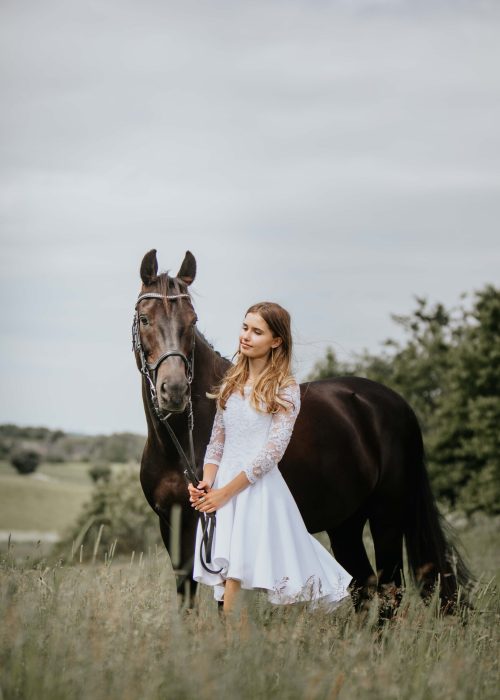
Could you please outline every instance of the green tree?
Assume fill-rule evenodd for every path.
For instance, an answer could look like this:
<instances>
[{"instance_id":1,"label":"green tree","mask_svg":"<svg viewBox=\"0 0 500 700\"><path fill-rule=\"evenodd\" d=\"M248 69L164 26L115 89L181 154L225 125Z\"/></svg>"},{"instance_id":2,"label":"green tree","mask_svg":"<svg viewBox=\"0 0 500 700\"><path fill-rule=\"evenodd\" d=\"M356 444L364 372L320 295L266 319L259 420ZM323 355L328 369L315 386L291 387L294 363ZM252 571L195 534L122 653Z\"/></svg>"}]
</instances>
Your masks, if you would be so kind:
<instances>
[{"instance_id":1,"label":"green tree","mask_svg":"<svg viewBox=\"0 0 500 700\"><path fill-rule=\"evenodd\" d=\"M364 376L389 386L404 396L418 416L424 435L429 471L435 493L439 498L470 512L481 508L493 514L500 511L500 389L500 290L490 285L472 295L472 309L465 309L463 304L449 310L439 303L431 307L425 298L416 297L417 307L410 315L391 315L392 319L405 330L405 341L385 340L380 354L360 353L347 365L338 362L330 347L325 359L316 364L309 379L352 374Z\"/></svg>"},{"instance_id":2,"label":"green tree","mask_svg":"<svg viewBox=\"0 0 500 700\"><path fill-rule=\"evenodd\" d=\"M457 503L469 512L482 508L493 514L500 511L500 291L489 285L476 293L472 310L463 312L463 322L454 329L450 366L436 412L435 423L429 437L429 449L432 460L432 472L438 492L452 503Z\"/></svg>"},{"instance_id":3,"label":"green tree","mask_svg":"<svg viewBox=\"0 0 500 700\"><path fill-rule=\"evenodd\" d=\"M311 372L307 378L309 381L331 378L337 376L344 376L354 374L353 370L350 364L339 361L333 349L329 345L326 350L325 358L319 360L315 364Z\"/></svg>"}]
</instances>

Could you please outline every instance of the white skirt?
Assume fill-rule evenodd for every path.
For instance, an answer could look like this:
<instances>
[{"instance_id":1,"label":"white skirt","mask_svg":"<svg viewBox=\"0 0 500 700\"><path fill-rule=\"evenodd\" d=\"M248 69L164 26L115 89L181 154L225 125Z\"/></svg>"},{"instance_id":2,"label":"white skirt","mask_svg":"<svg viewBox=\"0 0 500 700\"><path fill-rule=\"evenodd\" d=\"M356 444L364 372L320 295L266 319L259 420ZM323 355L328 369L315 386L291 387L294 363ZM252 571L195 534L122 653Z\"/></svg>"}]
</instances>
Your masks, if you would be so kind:
<instances>
[{"instance_id":1,"label":"white skirt","mask_svg":"<svg viewBox=\"0 0 500 700\"><path fill-rule=\"evenodd\" d=\"M242 588L267 591L268 599L272 604L290 604L308 601L313 609L321 605L321 609L331 610L349 595L347 588L352 578L318 540L308 532L296 503L277 466L216 511L216 525L209 568L223 570L218 574L209 574L200 563L201 521L197 527L193 577L198 582L214 586L214 598L223 601L225 578L239 579ZM222 460L213 487L220 488L233 479L239 472L238 468L232 469Z\"/></svg>"}]
</instances>

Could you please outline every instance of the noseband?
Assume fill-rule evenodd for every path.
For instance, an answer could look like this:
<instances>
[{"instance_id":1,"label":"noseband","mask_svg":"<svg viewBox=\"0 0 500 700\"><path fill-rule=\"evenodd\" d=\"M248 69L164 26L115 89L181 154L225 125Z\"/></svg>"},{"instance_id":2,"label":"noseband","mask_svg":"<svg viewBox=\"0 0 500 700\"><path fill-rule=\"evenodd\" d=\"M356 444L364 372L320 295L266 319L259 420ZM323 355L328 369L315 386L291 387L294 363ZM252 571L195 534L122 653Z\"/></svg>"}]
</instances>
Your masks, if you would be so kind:
<instances>
[{"instance_id":1,"label":"noseband","mask_svg":"<svg viewBox=\"0 0 500 700\"><path fill-rule=\"evenodd\" d=\"M150 292L139 295L136 302L132 328L132 351L139 354L141 366L140 371L146 379L149 387L151 400L155 413L159 421L165 425L180 456L186 466L184 473L188 481L197 487L199 480L197 476L193 438L194 418L192 406L191 389L194 373L195 329L193 325L193 334L189 357L177 350L164 352L154 364L148 364L140 336L140 327L138 308L140 301L147 298L170 300L184 298L191 299L190 294L163 295L159 293ZM160 411L156 389L157 370L161 363L170 356L179 356L183 360L186 370L186 376L189 386L188 411L189 460L167 419L173 414L164 415ZM208 573L217 574L223 569L213 570L207 566L211 561L211 554L216 518L216 513L199 513L202 525L202 538L200 544L200 560L203 567ZM205 550L205 562L202 554L203 546Z\"/></svg>"}]
</instances>

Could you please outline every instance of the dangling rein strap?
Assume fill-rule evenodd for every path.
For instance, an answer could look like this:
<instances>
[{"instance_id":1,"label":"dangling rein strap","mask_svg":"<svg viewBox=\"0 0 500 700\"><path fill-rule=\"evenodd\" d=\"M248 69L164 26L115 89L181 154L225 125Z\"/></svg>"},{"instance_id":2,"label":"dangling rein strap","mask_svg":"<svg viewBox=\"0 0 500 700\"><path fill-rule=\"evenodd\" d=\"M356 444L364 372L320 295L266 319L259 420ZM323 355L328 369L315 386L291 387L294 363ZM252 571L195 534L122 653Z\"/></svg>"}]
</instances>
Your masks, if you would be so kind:
<instances>
[{"instance_id":1,"label":"dangling rein strap","mask_svg":"<svg viewBox=\"0 0 500 700\"><path fill-rule=\"evenodd\" d=\"M200 513L202 529L202 540L200 543L200 561L202 566L208 573L215 574L219 574L222 570L222 568L218 570L214 570L208 567L207 564L211 564L212 558L211 554L216 523L216 514L215 513ZM203 546L205 550L205 562L203 556Z\"/></svg>"},{"instance_id":2,"label":"dangling rein strap","mask_svg":"<svg viewBox=\"0 0 500 700\"><path fill-rule=\"evenodd\" d=\"M216 513L206 513L200 512L199 516L201 520L202 532L202 539L200 545L200 559L202 567L209 573L214 574L219 574L223 569L214 570L206 566L212 562L212 549L214 534L216 523ZM192 429L189 430L189 442L192 464L188 459L173 430L167 420L169 416L161 421L167 428L179 454L184 461L186 466L184 473L188 481L197 487L199 483L199 480L192 465L194 462L194 450L192 434ZM205 551L205 560L203 556L203 547Z\"/></svg>"}]
</instances>

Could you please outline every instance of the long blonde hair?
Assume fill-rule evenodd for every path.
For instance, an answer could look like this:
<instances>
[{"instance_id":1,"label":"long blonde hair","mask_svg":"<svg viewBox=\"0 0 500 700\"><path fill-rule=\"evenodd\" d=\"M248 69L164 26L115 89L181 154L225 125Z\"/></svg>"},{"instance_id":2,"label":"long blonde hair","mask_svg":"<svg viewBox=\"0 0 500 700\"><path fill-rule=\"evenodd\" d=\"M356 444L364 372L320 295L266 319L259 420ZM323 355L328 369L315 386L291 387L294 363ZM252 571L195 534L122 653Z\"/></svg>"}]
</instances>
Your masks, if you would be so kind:
<instances>
[{"instance_id":1,"label":"long blonde hair","mask_svg":"<svg viewBox=\"0 0 500 700\"><path fill-rule=\"evenodd\" d=\"M246 311L245 316L249 313L257 313L262 317L269 327L274 338L279 337L282 342L276 348L271 348L270 359L253 386L250 397L250 403L258 411L264 413L276 413L282 406L286 411L290 406L290 402L278 395L280 390L295 383L295 379L291 373L292 351L292 339L290 314L277 303L269 302L261 302L253 305ZM207 397L216 399L219 407L224 409L231 394L235 391L243 393L245 384L249 376L249 359L238 350L236 354L236 363L229 368L219 384L212 393L206 393Z\"/></svg>"}]
</instances>

